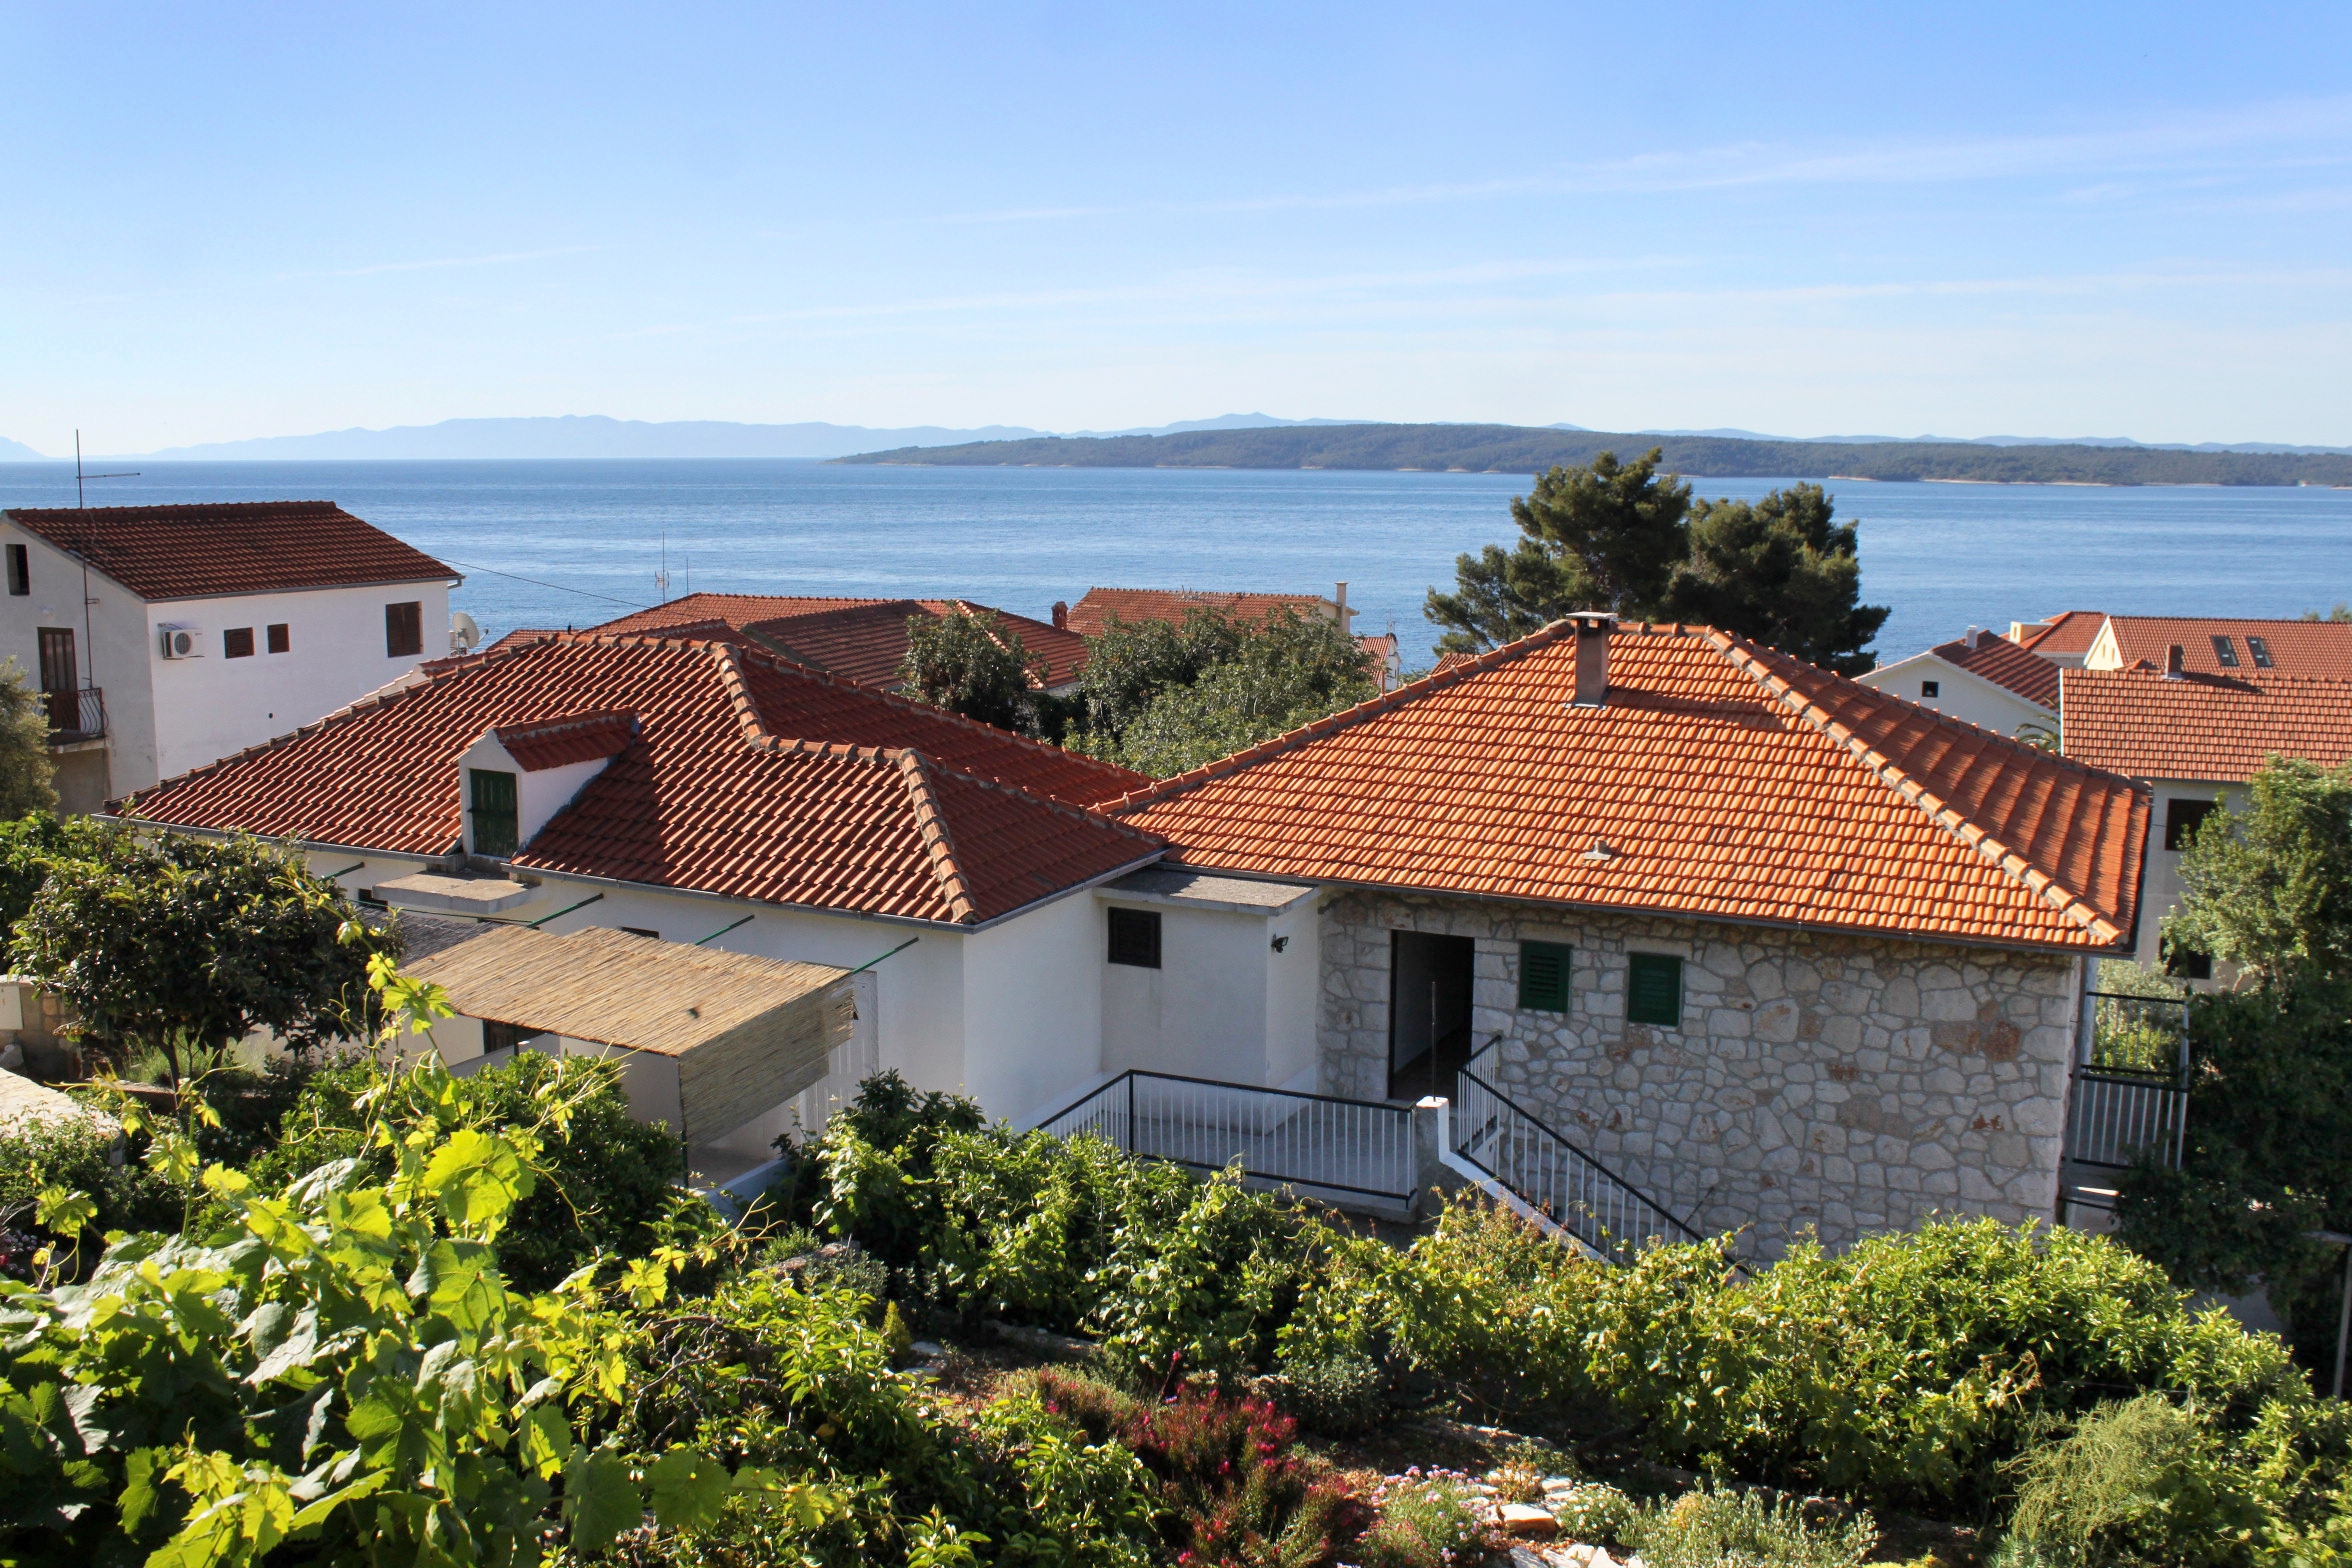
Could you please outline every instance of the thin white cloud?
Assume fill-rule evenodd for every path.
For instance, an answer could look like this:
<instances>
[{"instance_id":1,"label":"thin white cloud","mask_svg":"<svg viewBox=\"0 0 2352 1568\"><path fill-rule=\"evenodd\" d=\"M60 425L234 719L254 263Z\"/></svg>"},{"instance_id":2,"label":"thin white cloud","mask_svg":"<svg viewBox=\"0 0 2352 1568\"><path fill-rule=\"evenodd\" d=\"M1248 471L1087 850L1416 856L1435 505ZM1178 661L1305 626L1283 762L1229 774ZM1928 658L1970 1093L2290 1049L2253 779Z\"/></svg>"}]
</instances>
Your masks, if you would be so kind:
<instances>
[{"instance_id":1,"label":"thin white cloud","mask_svg":"<svg viewBox=\"0 0 2352 1568\"><path fill-rule=\"evenodd\" d=\"M1298 192L1195 202L1152 202L1113 206L1040 206L943 214L922 221L965 224L1015 223L1115 216L1352 208L1500 199L1527 196L1689 190L1782 184L1927 184L2009 177L2258 168L2275 171L2338 167L2352 162L2352 96L2270 103L2103 130L2024 136L1893 142L1858 147L1807 149L1756 141L1690 150L1665 151L1484 181L1394 186L1347 192ZM2316 153L2307 147L2315 141L2332 145Z\"/></svg>"},{"instance_id":2,"label":"thin white cloud","mask_svg":"<svg viewBox=\"0 0 2352 1568\"><path fill-rule=\"evenodd\" d=\"M353 268L320 270L279 274L280 279L335 277L359 277L390 273L511 264L593 252L605 249L599 245L578 245L531 251L498 253L480 256L379 263Z\"/></svg>"}]
</instances>

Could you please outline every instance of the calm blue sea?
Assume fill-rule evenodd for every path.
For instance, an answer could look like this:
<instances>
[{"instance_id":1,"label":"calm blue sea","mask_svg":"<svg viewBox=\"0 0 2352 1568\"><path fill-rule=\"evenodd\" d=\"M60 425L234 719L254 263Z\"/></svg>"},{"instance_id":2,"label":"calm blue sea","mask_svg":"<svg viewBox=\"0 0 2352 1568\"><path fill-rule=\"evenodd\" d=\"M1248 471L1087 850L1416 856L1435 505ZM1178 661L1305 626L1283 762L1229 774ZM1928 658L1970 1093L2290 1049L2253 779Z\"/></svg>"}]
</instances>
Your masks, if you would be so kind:
<instances>
[{"instance_id":1,"label":"calm blue sea","mask_svg":"<svg viewBox=\"0 0 2352 1568\"><path fill-rule=\"evenodd\" d=\"M841 467L783 460L137 463L139 477L92 482L91 504L329 498L467 572L454 601L495 634L518 625L588 625L654 601L665 547L673 596L692 590L968 598L1043 618L1055 599L1074 601L1091 585L1320 591L1345 578L1361 631L1398 630L1412 662L1425 662L1433 632L1420 615L1426 589L1450 582L1457 553L1514 537L1507 504L1529 481L1511 476L1382 472ZM1878 644L1883 658L1910 653L1976 624L1998 626L2068 608L2277 617L2352 599L2352 490L2261 488L2098 488L1846 482L1831 485L1840 516L1860 518L1865 597L1894 609ZM74 504L69 464L0 464L0 506ZM1696 480L1700 494L1755 498L1780 480Z\"/></svg>"}]
</instances>

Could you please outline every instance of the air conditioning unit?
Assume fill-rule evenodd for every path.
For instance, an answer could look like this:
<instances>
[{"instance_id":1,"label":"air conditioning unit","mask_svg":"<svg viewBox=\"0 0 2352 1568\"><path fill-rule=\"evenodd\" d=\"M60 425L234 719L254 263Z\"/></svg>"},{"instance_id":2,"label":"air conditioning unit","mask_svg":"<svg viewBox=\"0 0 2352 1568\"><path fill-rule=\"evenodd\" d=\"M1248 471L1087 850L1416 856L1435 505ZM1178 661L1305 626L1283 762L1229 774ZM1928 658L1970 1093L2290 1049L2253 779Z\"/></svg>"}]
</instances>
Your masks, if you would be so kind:
<instances>
[{"instance_id":1,"label":"air conditioning unit","mask_svg":"<svg viewBox=\"0 0 2352 1568\"><path fill-rule=\"evenodd\" d=\"M201 657L201 633L195 628L166 624L159 627L161 656L166 659L184 659Z\"/></svg>"}]
</instances>

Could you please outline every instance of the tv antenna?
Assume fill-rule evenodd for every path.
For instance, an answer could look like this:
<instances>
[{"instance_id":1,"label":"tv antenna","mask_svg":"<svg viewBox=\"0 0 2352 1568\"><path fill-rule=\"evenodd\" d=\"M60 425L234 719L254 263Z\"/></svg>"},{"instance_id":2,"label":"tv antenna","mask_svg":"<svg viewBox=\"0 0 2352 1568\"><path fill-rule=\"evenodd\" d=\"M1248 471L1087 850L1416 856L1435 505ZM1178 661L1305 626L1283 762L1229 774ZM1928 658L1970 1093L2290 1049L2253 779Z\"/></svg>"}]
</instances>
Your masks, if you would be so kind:
<instances>
[{"instance_id":1,"label":"tv antenna","mask_svg":"<svg viewBox=\"0 0 2352 1568\"><path fill-rule=\"evenodd\" d=\"M666 552L666 529L661 533L661 564L655 578L657 589L657 603L668 603L670 576L667 565Z\"/></svg>"},{"instance_id":2,"label":"tv antenna","mask_svg":"<svg viewBox=\"0 0 2352 1568\"><path fill-rule=\"evenodd\" d=\"M81 433L77 427L75 433L77 509L87 509L83 491L85 480L100 480L124 477L140 477L137 471L95 474L84 474Z\"/></svg>"}]
</instances>

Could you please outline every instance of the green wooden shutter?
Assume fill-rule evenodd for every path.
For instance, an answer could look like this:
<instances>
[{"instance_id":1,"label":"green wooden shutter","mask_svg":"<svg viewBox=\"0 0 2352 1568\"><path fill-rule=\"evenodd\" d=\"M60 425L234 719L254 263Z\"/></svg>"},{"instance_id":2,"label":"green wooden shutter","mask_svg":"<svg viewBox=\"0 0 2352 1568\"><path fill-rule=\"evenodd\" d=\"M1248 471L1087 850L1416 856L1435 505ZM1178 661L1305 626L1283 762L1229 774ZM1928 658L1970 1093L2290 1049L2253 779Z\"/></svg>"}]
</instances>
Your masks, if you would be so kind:
<instances>
[{"instance_id":1,"label":"green wooden shutter","mask_svg":"<svg viewBox=\"0 0 2352 1568\"><path fill-rule=\"evenodd\" d=\"M1564 1013L1569 1010L1571 950L1566 944L1523 940L1520 945L1518 1009Z\"/></svg>"},{"instance_id":2,"label":"green wooden shutter","mask_svg":"<svg viewBox=\"0 0 2352 1568\"><path fill-rule=\"evenodd\" d=\"M1675 1027L1681 1024L1682 1000L1682 960L1677 956L1635 953L1630 955L1627 1000L1627 1017L1629 1022Z\"/></svg>"},{"instance_id":3,"label":"green wooden shutter","mask_svg":"<svg viewBox=\"0 0 2352 1568\"><path fill-rule=\"evenodd\" d=\"M519 830L516 775L500 770L469 769L470 803L473 821L473 853L494 858L512 857L518 847Z\"/></svg>"}]
</instances>

